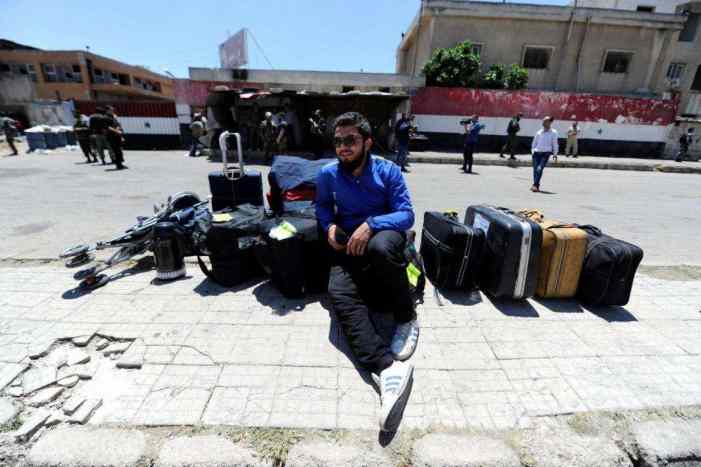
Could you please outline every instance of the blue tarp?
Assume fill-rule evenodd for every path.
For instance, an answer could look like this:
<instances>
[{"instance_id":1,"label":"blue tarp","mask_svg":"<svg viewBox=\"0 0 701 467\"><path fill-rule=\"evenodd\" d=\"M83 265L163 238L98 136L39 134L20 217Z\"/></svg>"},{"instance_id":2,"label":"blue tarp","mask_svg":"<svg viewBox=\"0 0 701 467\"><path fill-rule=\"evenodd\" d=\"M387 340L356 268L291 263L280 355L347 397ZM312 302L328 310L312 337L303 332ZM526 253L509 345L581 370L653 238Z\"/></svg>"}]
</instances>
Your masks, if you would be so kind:
<instances>
[{"instance_id":1,"label":"blue tarp","mask_svg":"<svg viewBox=\"0 0 701 467\"><path fill-rule=\"evenodd\" d=\"M302 185L315 185L318 172L325 165L336 160L332 158L313 160L308 160L300 157L280 155L275 157L272 166L271 171L274 175L277 182L283 192L296 188Z\"/></svg>"}]
</instances>

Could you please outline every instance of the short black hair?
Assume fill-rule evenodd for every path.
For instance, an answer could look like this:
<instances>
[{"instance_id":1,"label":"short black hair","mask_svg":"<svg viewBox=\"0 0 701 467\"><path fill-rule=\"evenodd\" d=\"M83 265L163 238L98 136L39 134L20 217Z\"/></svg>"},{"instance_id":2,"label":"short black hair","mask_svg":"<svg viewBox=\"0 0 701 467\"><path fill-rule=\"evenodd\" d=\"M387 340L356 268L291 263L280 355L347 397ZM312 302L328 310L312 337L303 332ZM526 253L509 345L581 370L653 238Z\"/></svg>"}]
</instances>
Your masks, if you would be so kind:
<instances>
[{"instance_id":1,"label":"short black hair","mask_svg":"<svg viewBox=\"0 0 701 467\"><path fill-rule=\"evenodd\" d=\"M371 137L371 127L369 121L361 114L357 112L347 112L337 117L334 122L333 127L334 132L339 127L355 127L363 138L364 139Z\"/></svg>"}]
</instances>

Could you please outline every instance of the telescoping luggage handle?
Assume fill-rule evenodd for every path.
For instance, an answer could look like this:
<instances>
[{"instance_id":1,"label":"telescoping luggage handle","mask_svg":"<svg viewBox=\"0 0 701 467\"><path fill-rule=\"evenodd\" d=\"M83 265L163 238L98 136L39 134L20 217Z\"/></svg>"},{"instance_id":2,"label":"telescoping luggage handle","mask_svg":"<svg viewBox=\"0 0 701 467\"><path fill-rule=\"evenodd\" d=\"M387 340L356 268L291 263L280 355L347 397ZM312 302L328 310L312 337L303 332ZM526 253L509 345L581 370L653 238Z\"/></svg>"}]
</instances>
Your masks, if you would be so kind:
<instances>
[{"instance_id":1,"label":"telescoping luggage handle","mask_svg":"<svg viewBox=\"0 0 701 467\"><path fill-rule=\"evenodd\" d=\"M243 158L243 154L240 134L224 131L219 138L219 145L222 153L223 167L223 173L227 179L232 180L240 178L245 174L245 168ZM228 136L234 136L236 140L240 171L234 168L229 166L227 156L228 151L227 140Z\"/></svg>"}]
</instances>

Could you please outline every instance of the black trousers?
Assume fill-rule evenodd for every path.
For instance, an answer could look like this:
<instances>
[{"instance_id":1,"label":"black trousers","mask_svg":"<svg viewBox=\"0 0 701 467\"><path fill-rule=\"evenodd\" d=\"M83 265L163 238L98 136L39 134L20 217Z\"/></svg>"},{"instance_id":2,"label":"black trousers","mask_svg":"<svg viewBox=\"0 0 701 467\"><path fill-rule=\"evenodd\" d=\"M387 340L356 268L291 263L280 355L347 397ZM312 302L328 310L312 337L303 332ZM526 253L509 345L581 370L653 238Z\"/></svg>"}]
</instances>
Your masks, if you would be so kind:
<instances>
[{"instance_id":1,"label":"black trousers","mask_svg":"<svg viewBox=\"0 0 701 467\"><path fill-rule=\"evenodd\" d=\"M107 139L114 152L114 154L116 159L117 160L113 161L118 168L122 167L124 162L124 158L122 149L122 145L121 138L115 135L116 136L108 136Z\"/></svg>"},{"instance_id":2,"label":"black trousers","mask_svg":"<svg viewBox=\"0 0 701 467\"><path fill-rule=\"evenodd\" d=\"M515 157L515 152L517 148L518 144L518 138L516 134L507 134L507 139L505 144L502 148L500 155L501 157L506 152L510 153L510 157L513 158Z\"/></svg>"},{"instance_id":3,"label":"black trousers","mask_svg":"<svg viewBox=\"0 0 701 467\"><path fill-rule=\"evenodd\" d=\"M88 140L78 140L79 145L83 153L89 162L90 161L91 161L94 156L95 161L97 161L97 157L92 152L90 145L90 141Z\"/></svg>"},{"instance_id":4,"label":"black trousers","mask_svg":"<svg viewBox=\"0 0 701 467\"><path fill-rule=\"evenodd\" d=\"M475 144L467 144L464 146L463 159L463 163L462 170L472 171L473 161L473 156L475 148Z\"/></svg>"},{"instance_id":5,"label":"black trousers","mask_svg":"<svg viewBox=\"0 0 701 467\"><path fill-rule=\"evenodd\" d=\"M7 143L12 151L13 151L13 155L17 155L18 151L15 145L14 144L14 138L11 134L5 133L5 135Z\"/></svg>"},{"instance_id":6,"label":"black trousers","mask_svg":"<svg viewBox=\"0 0 701 467\"><path fill-rule=\"evenodd\" d=\"M406 323L416 318L413 300L410 293L406 269L407 262L404 255L406 236L403 232L389 231L380 231L371 238L365 255L361 257L353 257L339 253L335 253L335 264L331 270L329 281L329 292L334 313L353 353L362 367L369 371L378 373L391 365L394 360L388 345L378 333L370 318L370 313L380 310L391 311L397 323Z\"/></svg>"}]
</instances>

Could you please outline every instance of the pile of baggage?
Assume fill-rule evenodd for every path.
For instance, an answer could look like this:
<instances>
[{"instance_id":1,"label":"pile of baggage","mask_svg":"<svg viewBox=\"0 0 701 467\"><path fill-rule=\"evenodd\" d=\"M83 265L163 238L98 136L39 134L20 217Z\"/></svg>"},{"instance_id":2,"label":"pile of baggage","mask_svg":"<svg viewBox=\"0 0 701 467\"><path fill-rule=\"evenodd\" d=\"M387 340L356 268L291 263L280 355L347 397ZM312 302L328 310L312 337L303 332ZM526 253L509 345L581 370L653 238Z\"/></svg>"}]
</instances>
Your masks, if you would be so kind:
<instances>
[{"instance_id":1,"label":"pile of baggage","mask_svg":"<svg viewBox=\"0 0 701 467\"><path fill-rule=\"evenodd\" d=\"M604 234L594 226L570 224L547 219L538 211L512 211L506 208L483 205L468 206L463 222L459 222L458 213L425 212L421 249L427 277L439 289L471 291L478 288L496 298L526 299L535 296L542 298L576 298L586 305L601 306L624 306L629 300L635 274L643 256L643 251L637 246Z\"/></svg>"}]
</instances>

